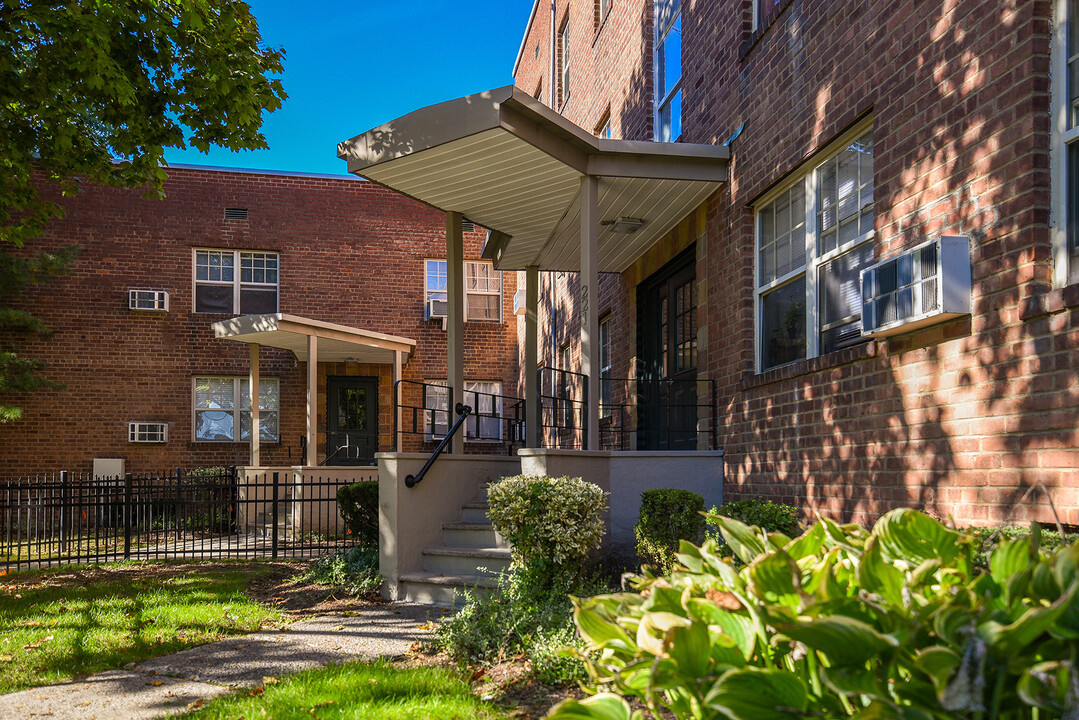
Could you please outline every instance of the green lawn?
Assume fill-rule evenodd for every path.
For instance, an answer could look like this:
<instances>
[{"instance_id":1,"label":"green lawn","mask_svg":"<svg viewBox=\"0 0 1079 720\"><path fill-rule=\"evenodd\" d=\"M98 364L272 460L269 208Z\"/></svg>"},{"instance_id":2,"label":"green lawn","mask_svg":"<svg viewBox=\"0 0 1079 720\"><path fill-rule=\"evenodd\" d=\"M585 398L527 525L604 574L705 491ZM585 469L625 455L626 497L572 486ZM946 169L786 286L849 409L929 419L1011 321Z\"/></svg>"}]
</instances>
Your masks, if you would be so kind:
<instances>
[{"instance_id":1,"label":"green lawn","mask_svg":"<svg viewBox=\"0 0 1079 720\"><path fill-rule=\"evenodd\" d=\"M255 691L211 700L201 709L183 717L192 720L273 718L279 720L318 718L322 720L437 720L453 718L457 720L504 720L509 717L505 712L472 696L467 682L455 670L432 667L399 669L384 660L373 663L352 663L303 672L289 677Z\"/></svg>"},{"instance_id":2,"label":"green lawn","mask_svg":"<svg viewBox=\"0 0 1079 720\"><path fill-rule=\"evenodd\" d=\"M280 614L255 602L245 592L251 581L274 570L256 563L217 563L210 565L176 563L149 565L118 565L77 568L69 567L0 576L0 694L51 683L177 651L230 636L253 632L264 624L282 621Z\"/></svg>"}]
</instances>

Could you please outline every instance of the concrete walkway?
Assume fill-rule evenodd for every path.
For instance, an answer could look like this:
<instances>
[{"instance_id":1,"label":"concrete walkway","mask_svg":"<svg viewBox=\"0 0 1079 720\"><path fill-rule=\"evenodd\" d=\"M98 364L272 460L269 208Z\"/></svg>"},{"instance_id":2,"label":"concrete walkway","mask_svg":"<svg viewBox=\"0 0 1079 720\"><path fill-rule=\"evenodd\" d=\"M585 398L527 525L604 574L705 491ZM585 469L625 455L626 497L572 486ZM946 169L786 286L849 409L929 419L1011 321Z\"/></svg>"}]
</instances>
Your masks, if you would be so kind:
<instances>
[{"instance_id":1,"label":"concrete walkway","mask_svg":"<svg viewBox=\"0 0 1079 720\"><path fill-rule=\"evenodd\" d=\"M326 615L292 624L280 630L258 632L193 648L178 653L59 684L25 690L0 697L0 718L11 719L50 717L65 720L147 719L176 715L235 688L259 687L266 677L278 678L307 669L351 660L403 656L415 641L428 638L427 620L439 618L439 611L429 606L394 604Z\"/></svg>"}]
</instances>

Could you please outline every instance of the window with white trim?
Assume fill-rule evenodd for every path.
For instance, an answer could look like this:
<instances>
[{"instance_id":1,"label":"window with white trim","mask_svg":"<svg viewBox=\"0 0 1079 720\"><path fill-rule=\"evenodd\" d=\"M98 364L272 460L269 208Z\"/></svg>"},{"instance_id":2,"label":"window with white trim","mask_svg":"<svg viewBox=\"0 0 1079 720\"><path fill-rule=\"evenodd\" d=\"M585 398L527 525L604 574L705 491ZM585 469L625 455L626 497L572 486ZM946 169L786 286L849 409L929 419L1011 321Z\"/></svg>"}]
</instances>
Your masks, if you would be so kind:
<instances>
[{"instance_id":1,"label":"window with white trim","mask_svg":"<svg viewBox=\"0 0 1079 720\"><path fill-rule=\"evenodd\" d=\"M781 0L753 0L753 10L752 29L755 31L761 28L762 24L768 19Z\"/></svg>"},{"instance_id":2,"label":"window with white trim","mask_svg":"<svg viewBox=\"0 0 1079 720\"><path fill-rule=\"evenodd\" d=\"M594 17L595 26L598 28L605 18L610 9L613 0L595 0L594 5Z\"/></svg>"},{"instance_id":3,"label":"window with white trim","mask_svg":"<svg viewBox=\"0 0 1079 720\"><path fill-rule=\"evenodd\" d=\"M873 131L865 127L841 145L839 150L769 197L756 211L757 353L759 371L862 343L859 271L873 262Z\"/></svg>"},{"instance_id":4,"label":"window with white trim","mask_svg":"<svg viewBox=\"0 0 1079 720\"><path fill-rule=\"evenodd\" d=\"M557 101L554 109L561 111L569 98L570 65L569 60L570 55L568 25L568 11L558 32L557 43L558 83Z\"/></svg>"},{"instance_id":5,"label":"window with white trim","mask_svg":"<svg viewBox=\"0 0 1079 720\"><path fill-rule=\"evenodd\" d=\"M612 315L608 314L599 320L599 355L600 377L600 417L610 417L613 413L612 402L612 384L611 335L610 328Z\"/></svg>"},{"instance_id":6,"label":"window with white trim","mask_svg":"<svg viewBox=\"0 0 1079 720\"><path fill-rule=\"evenodd\" d=\"M195 249L193 253L194 299L194 311L200 313L251 314L278 313L279 279L279 255L273 252Z\"/></svg>"},{"instance_id":7,"label":"window with white trim","mask_svg":"<svg viewBox=\"0 0 1079 720\"><path fill-rule=\"evenodd\" d=\"M198 376L193 378L193 440L198 441L221 442L248 442L251 436L251 401L248 377L220 376ZM280 394L278 377L262 377L259 383L260 440L264 442L277 442L279 438L279 408Z\"/></svg>"},{"instance_id":8,"label":"window with white trim","mask_svg":"<svg viewBox=\"0 0 1079 720\"><path fill-rule=\"evenodd\" d=\"M502 271L495 270L492 263L487 261L464 261L464 274L466 298L465 307L465 320L473 322L502 322ZM427 259L425 263L425 306L429 306L431 300L447 302L447 261Z\"/></svg>"},{"instance_id":9,"label":"window with white trim","mask_svg":"<svg viewBox=\"0 0 1079 720\"><path fill-rule=\"evenodd\" d=\"M571 347L567 342L560 351L561 359L561 369L558 395L563 409L562 416L562 427L571 429L575 427L574 392L574 376L572 372L572 351Z\"/></svg>"},{"instance_id":10,"label":"window with white trim","mask_svg":"<svg viewBox=\"0 0 1079 720\"><path fill-rule=\"evenodd\" d=\"M680 0L659 0L656 5L655 72L655 138L661 142L673 142L678 140L682 134L681 117L682 95L682 48L681 29L682 21Z\"/></svg>"},{"instance_id":11,"label":"window with white trim","mask_svg":"<svg viewBox=\"0 0 1079 720\"><path fill-rule=\"evenodd\" d=\"M1052 54L1052 125L1053 129L1052 206L1052 241L1054 261L1054 284L1059 287L1067 284L1079 282L1079 0L1055 0Z\"/></svg>"},{"instance_id":12,"label":"window with white trim","mask_svg":"<svg viewBox=\"0 0 1079 720\"><path fill-rule=\"evenodd\" d=\"M502 383L495 381L465 381L464 397L461 402L472 407L473 411L465 421L464 430L465 441L502 441ZM447 386L447 380L425 380L425 426L428 430L426 440L438 440L445 436L450 424L450 417Z\"/></svg>"}]
</instances>

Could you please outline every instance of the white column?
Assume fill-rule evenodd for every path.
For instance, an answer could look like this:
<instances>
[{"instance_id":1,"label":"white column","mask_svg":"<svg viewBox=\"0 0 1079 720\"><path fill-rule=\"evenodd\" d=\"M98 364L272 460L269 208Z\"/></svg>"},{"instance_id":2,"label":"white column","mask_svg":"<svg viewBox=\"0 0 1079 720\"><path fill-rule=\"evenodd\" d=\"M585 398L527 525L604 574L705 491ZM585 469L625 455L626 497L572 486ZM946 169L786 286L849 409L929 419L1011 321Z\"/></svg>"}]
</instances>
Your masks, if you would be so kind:
<instances>
[{"instance_id":1,"label":"white column","mask_svg":"<svg viewBox=\"0 0 1079 720\"><path fill-rule=\"evenodd\" d=\"M524 363L525 383L525 423L526 431L525 446L531 448L540 448L540 426L541 422L540 405L540 396L537 373L538 359L538 318L539 270L537 266L528 266L526 272L525 355Z\"/></svg>"},{"instance_id":2,"label":"white column","mask_svg":"<svg viewBox=\"0 0 1079 720\"><path fill-rule=\"evenodd\" d=\"M462 214L449 211L446 216L447 293L448 301L447 342L447 381L453 392L454 404L464 400L464 376L463 372L464 352L463 345L465 302L465 294L463 270L463 253ZM458 433L453 439L451 449L453 453L462 453L464 448L463 433ZM451 404L448 415L451 427L457 417Z\"/></svg>"},{"instance_id":3,"label":"white column","mask_svg":"<svg viewBox=\"0 0 1079 720\"><path fill-rule=\"evenodd\" d=\"M307 444L305 464L310 467L317 465L317 380L318 346L317 337L309 334L308 338L307 397Z\"/></svg>"},{"instance_id":4,"label":"white column","mask_svg":"<svg viewBox=\"0 0 1079 720\"><path fill-rule=\"evenodd\" d=\"M260 386L259 345L252 342L249 346L249 385L251 420L250 453L250 466L256 468L260 467L260 414L259 410Z\"/></svg>"},{"instance_id":5,"label":"white column","mask_svg":"<svg viewBox=\"0 0 1079 720\"><path fill-rule=\"evenodd\" d=\"M581 293L580 308L581 330L581 372L587 379L588 390L585 399L587 405L585 449L599 450L599 375L598 340L599 334L598 311L598 241L599 229L598 206L598 179L594 176L587 175L582 178L580 197L580 271Z\"/></svg>"},{"instance_id":6,"label":"white column","mask_svg":"<svg viewBox=\"0 0 1079 720\"><path fill-rule=\"evenodd\" d=\"M395 434L393 440L395 452L401 452L402 448L401 444L402 412L397 394L399 389L398 382L402 377L402 366L401 351L395 349L394 353L393 372L393 386L394 420Z\"/></svg>"}]
</instances>

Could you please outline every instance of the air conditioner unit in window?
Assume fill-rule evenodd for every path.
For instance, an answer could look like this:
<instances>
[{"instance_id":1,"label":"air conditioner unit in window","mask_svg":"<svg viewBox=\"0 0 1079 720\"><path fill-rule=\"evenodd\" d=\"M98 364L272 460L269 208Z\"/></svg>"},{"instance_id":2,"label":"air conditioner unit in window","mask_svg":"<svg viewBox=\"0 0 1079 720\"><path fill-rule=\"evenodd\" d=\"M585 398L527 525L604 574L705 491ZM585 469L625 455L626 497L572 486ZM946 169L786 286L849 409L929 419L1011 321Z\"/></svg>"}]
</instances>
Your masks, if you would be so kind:
<instances>
[{"instance_id":1,"label":"air conditioner unit in window","mask_svg":"<svg viewBox=\"0 0 1079 720\"><path fill-rule=\"evenodd\" d=\"M139 289L129 289L129 309L137 311L167 312L169 308L169 295L168 291Z\"/></svg>"},{"instance_id":2,"label":"air conditioner unit in window","mask_svg":"<svg viewBox=\"0 0 1079 720\"><path fill-rule=\"evenodd\" d=\"M860 276L862 295L862 336L880 337L902 333L971 313L971 270L969 240L965 237L940 237L862 270Z\"/></svg>"},{"instance_id":3,"label":"air conditioner unit in window","mask_svg":"<svg viewBox=\"0 0 1079 720\"><path fill-rule=\"evenodd\" d=\"M136 421L128 423L129 437L129 442L136 443L164 443L168 442L168 424L160 422L144 422Z\"/></svg>"},{"instance_id":4,"label":"air conditioner unit in window","mask_svg":"<svg viewBox=\"0 0 1079 720\"><path fill-rule=\"evenodd\" d=\"M448 317L448 303L446 300L432 298L427 300L427 320L438 319L444 319Z\"/></svg>"}]
</instances>

